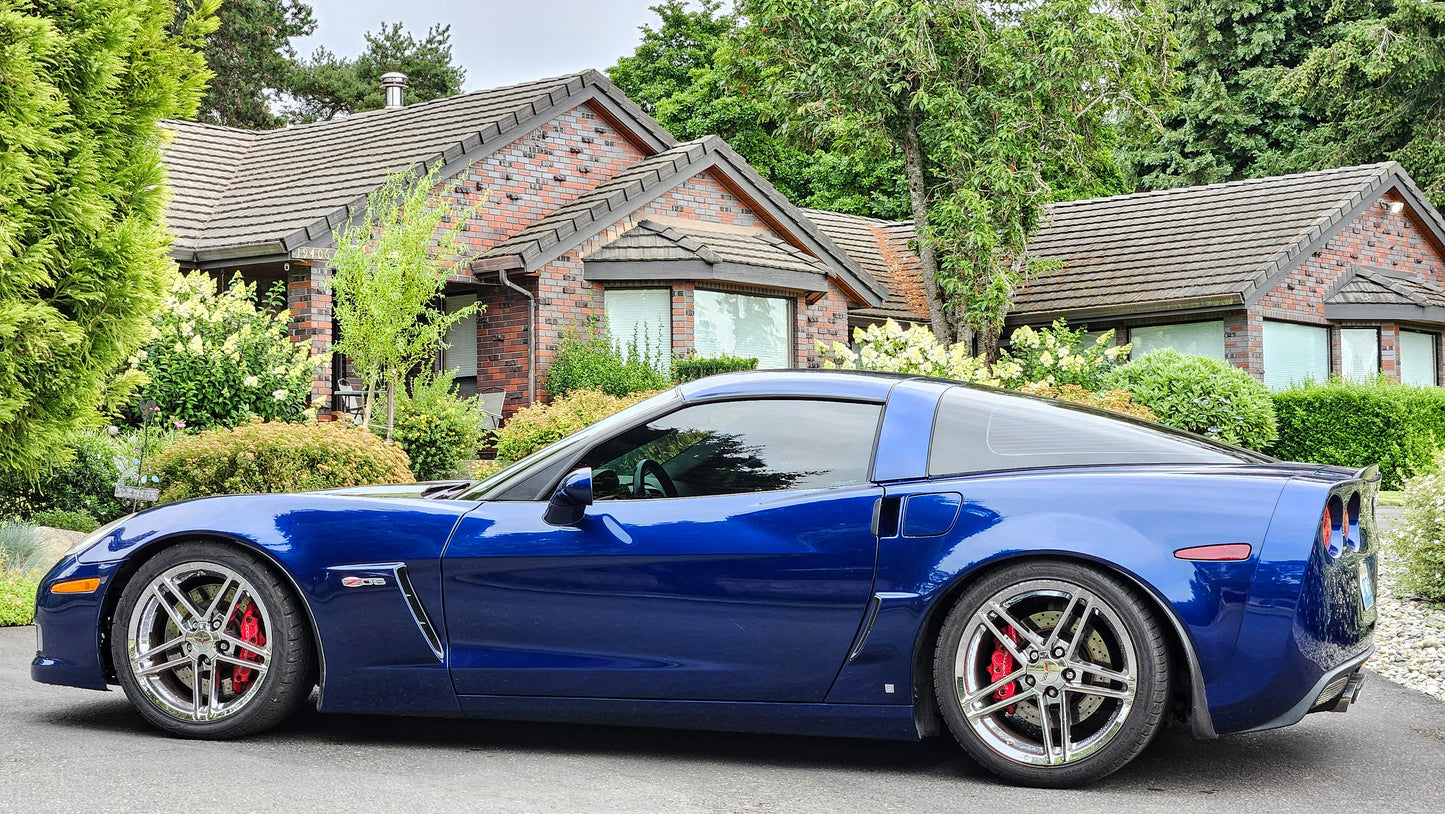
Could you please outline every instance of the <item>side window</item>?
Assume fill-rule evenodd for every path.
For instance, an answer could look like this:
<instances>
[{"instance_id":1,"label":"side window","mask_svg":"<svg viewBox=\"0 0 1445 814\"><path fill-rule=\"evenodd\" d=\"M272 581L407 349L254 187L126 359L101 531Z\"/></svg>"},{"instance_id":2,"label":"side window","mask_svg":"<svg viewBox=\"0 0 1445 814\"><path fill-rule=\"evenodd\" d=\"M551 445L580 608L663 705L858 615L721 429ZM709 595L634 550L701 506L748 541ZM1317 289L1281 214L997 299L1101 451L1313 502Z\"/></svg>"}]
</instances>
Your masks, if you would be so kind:
<instances>
[{"instance_id":1,"label":"side window","mask_svg":"<svg viewBox=\"0 0 1445 814\"><path fill-rule=\"evenodd\" d=\"M621 434L595 447L580 463L593 469L593 487L596 500L701 496L778 490L819 488L866 481L882 405L790 399L717 402L689 406Z\"/></svg>"},{"instance_id":2,"label":"side window","mask_svg":"<svg viewBox=\"0 0 1445 814\"><path fill-rule=\"evenodd\" d=\"M1239 463L1259 460L1209 442L1034 399L955 386L941 400L933 432L928 464L929 476L1075 465L1150 463Z\"/></svg>"}]
</instances>

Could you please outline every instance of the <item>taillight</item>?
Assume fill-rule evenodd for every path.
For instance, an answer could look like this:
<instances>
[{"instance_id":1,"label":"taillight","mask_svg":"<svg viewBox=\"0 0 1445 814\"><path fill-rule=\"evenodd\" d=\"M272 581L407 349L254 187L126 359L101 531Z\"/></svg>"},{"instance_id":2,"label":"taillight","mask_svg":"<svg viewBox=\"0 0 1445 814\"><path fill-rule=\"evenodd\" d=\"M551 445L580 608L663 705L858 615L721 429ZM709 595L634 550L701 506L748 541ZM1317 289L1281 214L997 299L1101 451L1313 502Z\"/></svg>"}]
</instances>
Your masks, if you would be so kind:
<instances>
[{"instance_id":1,"label":"taillight","mask_svg":"<svg viewBox=\"0 0 1445 814\"><path fill-rule=\"evenodd\" d=\"M1342 551L1346 541L1347 529L1344 504L1339 496L1331 496L1321 519L1320 537L1322 547L1329 556L1338 556Z\"/></svg>"}]
</instances>

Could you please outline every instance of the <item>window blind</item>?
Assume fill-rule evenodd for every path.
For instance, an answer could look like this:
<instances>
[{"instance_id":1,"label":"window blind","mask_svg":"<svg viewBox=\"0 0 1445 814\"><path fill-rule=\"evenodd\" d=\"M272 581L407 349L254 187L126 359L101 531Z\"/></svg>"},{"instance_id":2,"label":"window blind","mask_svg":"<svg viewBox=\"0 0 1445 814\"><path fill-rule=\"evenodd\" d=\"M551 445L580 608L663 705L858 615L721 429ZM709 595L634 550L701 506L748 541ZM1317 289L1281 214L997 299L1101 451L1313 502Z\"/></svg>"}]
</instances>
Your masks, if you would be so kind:
<instances>
[{"instance_id":1,"label":"window blind","mask_svg":"<svg viewBox=\"0 0 1445 814\"><path fill-rule=\"evenodd\" d=\"M445 341L449 346L443 353L443 369L451 372L454 377L475 377L477 373L477 349L478 335L476 315L474 314L450 326L446 332ZM445 301L446 313L452 313L476 303L476 295L448 296Z\"/></svg>"},{"instance_id":2,"label":"window blind","mask_svg":"<svg viewBox=\"0 0 1445 814\"><path fill-rule=\"evenodd\" d=\"M1368 381L1377 376L1379 371L1378 332L1373 328L1357 329L1341 329L1341 376L1346 379L1356 381Z\"/></svg>"},{"instance_id":3,"label":"window blind","mask_svg":"<svg viewBox=\"0 0 1445 814\"><path fill-rule=\"evenodd\" d=\"M1131 328L1129 332L1129 340L1131 344L1131 358L1140 358L1152 351L1166 348L1175 350L1183 354L1225 359L1224 344L1224 329L1222 320Z\"/></svg>"},{"instance_id":4,"label":"window blind","mask_svg":"<svg viewBox=\"0 0 1445 814\"><path fill-rule=\"evenodd\" d=\"M786 299L710 291L699 289L694 292L695 347L698 357L726 355L758 358L758 369L791 368L789 303Z\"/></svg>"},{"instance_id":5,"label":"window blind","mask_svg":"<svg viewBox=\"0 0 1445 814\"><path fill-rule=\"evenodd\" d=\"M1309 380L1323 382L1329 379L1329 345L1327 328L1266 320L1263 324L1263 343L1264 381L1271 389L1284 389L1291 385Z\"/></svg>"},{"instance_id":6,"label":"window blind","mask_svg":"<svg viewBox=\"0 0 1445 814\"><path fill-rule=\"evenodd\" d=\"M671 290L667 288L605 289L604 298L608 330L612 339L626 355L634 344L646 353L653 365L662 371L671 370Z\"/></svg>"},{"instance_id":7,"label":"window blind","mask_svg":"<svg viewBox=\"0 0 1445 814\"><path fill-rule=\"evenodd\" d=\"M1402 383L1423 386L1437 386L1437 361L1436 350L1439 335L1414 331L1401 331L1399 336L1400 376Z\"/></svg>"}]
</instances>

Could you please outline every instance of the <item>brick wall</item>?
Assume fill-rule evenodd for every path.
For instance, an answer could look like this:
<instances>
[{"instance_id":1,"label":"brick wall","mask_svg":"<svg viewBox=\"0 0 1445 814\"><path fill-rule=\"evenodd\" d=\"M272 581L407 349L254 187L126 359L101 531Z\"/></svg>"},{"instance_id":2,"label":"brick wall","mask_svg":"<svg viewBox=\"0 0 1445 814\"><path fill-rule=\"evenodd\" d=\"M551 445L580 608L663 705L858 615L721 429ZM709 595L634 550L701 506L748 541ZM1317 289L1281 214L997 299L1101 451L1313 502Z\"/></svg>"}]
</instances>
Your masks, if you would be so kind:
<instances>
[{"instance_id":1,"label":"brick wall","mask_svg":"<svg viewBox=\"0 0 1445 814\"><path fill-rule=\"evenodd\" d=\"M1381 269L1406 271L1424 280L1445 287L1445 257L1430 242L1425 231L1415 219L1408 206L1399 214L1390 213L1387 204L1404 200L1393 191L1367 207L1294 269L1259 301L1251 313L1251 324L1258 318L1326 325L1324 301L1338 286L1355 265ZM1398 378L1398 325L1382 325L1379 340L1381 372ZM1331 371L1338 373L1341 359L1338 330L1331 330ZM1262 376L1262 354L1259 368L1250 367L1251 372ZM1256 340L1255 326L1250 325L1251 345Z\"/></svg>"},{"instance_id":2,"label":"brick wall","mask_svg":"<svg viewBox=\"0 0 1445 814\"><path fill-rule=\"evenodd\" d=\"M332 340L332 297L324 287L329 271L325 268L293 263L287 273L286 291L288 309L291 315L289 331L292 340L311 343L313 353L326 355L327 361L315 374L312 384L312 402L325 414L329 414L332 389L332 368L329 356L326 352Z\"/></svg>"},{"instance_id":3,"label":"brick wall","mask_svg":"<svg viewBox=\"0 0 1445 814\"><path fill-rule=\"evenodd\" d=\"M815 342L819 340L830 346L836 341L846 344L849 340L847 316L848 304L846 296L830 280L829 291L813 304L807 304L803 298L799 298L798 310L803 316L797 333L797 356L795 364L799 367L816 367L818 362Z\"/></svg>"},{"instance_id":4,"label":"brick wall","mask_svg":"<svg viewBox=\"0 0 1445 814\"><path fill-rule=\"evenodd\" d=\"M498 285L485 285L478 292L478 301L484 305L484 310L478 317L477 355L478 369L478 392L500 388L505 390L504 417L531 403L528 394L528 347L527 340L528 302L522 294ZM535 295L535 281L524 277L515 282ZM540 380L537 388L540 395Z\"/></svg>"}]
</instances>

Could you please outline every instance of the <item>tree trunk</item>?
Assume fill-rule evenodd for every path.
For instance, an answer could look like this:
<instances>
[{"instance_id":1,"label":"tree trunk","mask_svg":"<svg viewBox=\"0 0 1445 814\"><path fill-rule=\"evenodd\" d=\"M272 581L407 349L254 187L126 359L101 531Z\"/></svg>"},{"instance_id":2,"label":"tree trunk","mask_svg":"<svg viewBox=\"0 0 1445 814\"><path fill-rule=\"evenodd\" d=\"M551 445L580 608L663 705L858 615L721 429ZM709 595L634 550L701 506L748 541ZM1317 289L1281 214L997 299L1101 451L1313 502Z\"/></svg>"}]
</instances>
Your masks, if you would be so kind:
<instances>
[{"instance_id":1,"label":"tree trunk","mask_svg":"<svg viewBox=\"0 0 1445 814\"><path fill-rule=\"evenodd\" d=\"M908 182L910 205L915 227L915 233L925 291L929 303L931 326L934 334L941 342L952 342L956 340L946 301L937 280L938 268L935 248L928 238L928 203L924 169L924 152L918 129L918 115L916 111L909 111L902 146L905 162L905 176Z\"/></svg>"},{"instance_id":2,"label":"tree trunk","mask_svg":"<svg viewBox=\"0 0 1445 814\"><path fill-rule=\"evenodd\" d=\"M361 421L361 426L370 430L370 423L375 401L376 385L376 380L372 378L367 378L365 386L365 392L363 398L363 405Z\"/></svg>"},{"instance_id":3,"label":"tree trunk","mask_svg":"<svg viewBox=\"0 0 1445 814\"><path fill-rule=\"evenodd\" d=\"M395 411L395 393L397 377L394 370L387 383L387 424L386 441L393 441L393 435Z\"/></svg>"}]
</instances>

